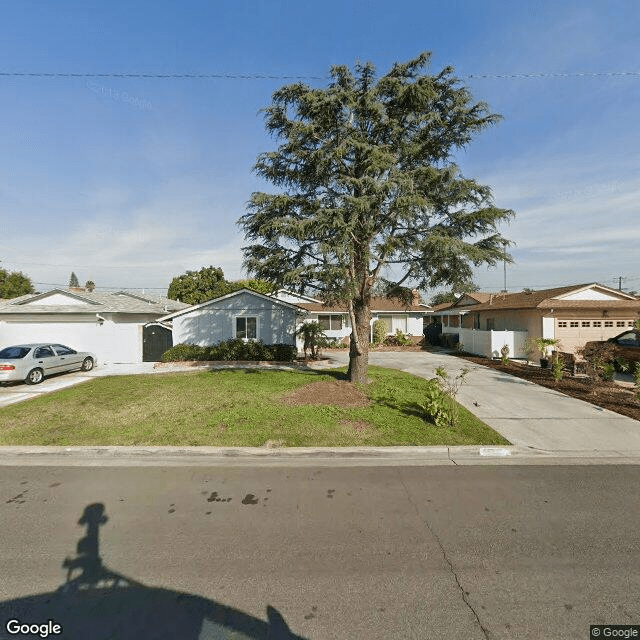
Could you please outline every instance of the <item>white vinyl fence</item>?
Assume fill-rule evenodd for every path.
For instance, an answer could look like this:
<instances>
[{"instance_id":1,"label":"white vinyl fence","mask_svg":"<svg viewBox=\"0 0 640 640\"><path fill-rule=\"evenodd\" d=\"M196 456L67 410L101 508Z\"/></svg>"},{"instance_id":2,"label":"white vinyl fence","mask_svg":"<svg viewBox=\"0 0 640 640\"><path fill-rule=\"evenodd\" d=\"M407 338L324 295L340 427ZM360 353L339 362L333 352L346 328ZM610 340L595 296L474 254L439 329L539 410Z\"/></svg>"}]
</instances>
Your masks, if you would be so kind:
<instances>
[{"instance_id":1,"label":"white vinyl fence","mask_svg":"<svg viewBox=\"0 0 640 640\"><path fill-rule=\"evenodd\" d=\"M464 351L475 354L491 358L500 357L502 347L506 344L509 349L509 358L526 358L525 343L527 336L527 331L506 331L482 330L448 327L444 327L444 334L459 334L459 342L462 343Z\"/></svg>"}]
</instances>

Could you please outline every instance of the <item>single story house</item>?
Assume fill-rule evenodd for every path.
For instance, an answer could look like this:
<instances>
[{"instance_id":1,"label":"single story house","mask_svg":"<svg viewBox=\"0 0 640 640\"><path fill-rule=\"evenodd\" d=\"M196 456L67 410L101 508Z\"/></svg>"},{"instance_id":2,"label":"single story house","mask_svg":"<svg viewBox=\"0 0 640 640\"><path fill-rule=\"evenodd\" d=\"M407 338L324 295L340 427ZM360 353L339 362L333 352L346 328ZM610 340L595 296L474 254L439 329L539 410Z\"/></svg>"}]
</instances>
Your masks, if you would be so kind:
<instances>
[{"instance_id":1,"label":"single story house","mask_svg":"<svg viewBox=\"0 0 640 640\"><path fill-rule=\"evenodd\" d=\"M23 343L49 342L64 344L78 350L95 352L99 363L133 363L158 360L162 352L171 346L171 330L157 320L168 312L184 308L189 305L165 298L123 291L113 292L91 292L76 288L71 290L56 289L38 294L29 294L14 299L0 300L0 343L1 347Z\"/></svg>"},{"instance_id":2,"label":"single story house","mask_svg":"<svg viewBox=\"0 0 640 640\"><path fill-rule=\"evenodd\" d=\"M305 314L303 309L289 302L244 288L197 305L190 306L159 318L159 322L172 324L173 344L186 343L207 346L215 344L228 339L239 338L247 340L259 339L268 344L296 344L295 333L298 317Z\"/></svg>"},{"instance_id":3,"label":"single story house","mask_svg":"<svg viewBox=\"0 0 640 640\"><path fill-rule=\"evenodd\" d=\"M421 303L419 292L414 289L412 301L408 304L396 298L373 297L371 303L371 340L373 336L373 323L377 320L383 321L387 327L387 335L394 335L398 329L418 342L423 336L423 318L431 308ZM279 299L288 301L306 311L306 315L298 317L298 326L307 321L316 321L322 326L327 337L339 340L346 340L351 335L351 327L346 304L326 305L320 300L281 289L274 295ZM298 339L298 348L302 350L302 341Z\"/></svg>"},{"instance_id":4,"label":"single story house","mask_svg":"<svg viewBox=\"0 0 640 640\"><path fill-rule=\"evenodd\" d=\"M561 351L572 353L589 341L606 340L624 331L640 318L640 299L630 294L594 283L517 293L481 294L477 293L465 294L447 308L441 309L437 312L442 321L442 334L456 334L466 351L490 357L499 357L501 347L506 343L510 350L510 357L521 358L526 357L526 342L540 337L558 339Z\"/></svg>"}]
</instances>

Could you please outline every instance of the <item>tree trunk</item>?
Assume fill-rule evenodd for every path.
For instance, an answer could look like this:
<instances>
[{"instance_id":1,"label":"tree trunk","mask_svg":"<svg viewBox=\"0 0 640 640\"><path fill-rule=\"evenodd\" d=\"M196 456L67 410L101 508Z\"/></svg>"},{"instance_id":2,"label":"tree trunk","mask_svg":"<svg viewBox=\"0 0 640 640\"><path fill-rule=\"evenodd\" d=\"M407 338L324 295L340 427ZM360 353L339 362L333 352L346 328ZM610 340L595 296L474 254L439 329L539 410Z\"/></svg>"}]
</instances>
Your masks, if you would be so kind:
<instances>
[{"instance_id":1,"label":"tree trunk","mask_svg":"<svg viewBox=\"0 0 640 640\"><path fill-rule=\"evenodd\" d=\"M370 380L367 375L368 371L368 359L370 335L370 311L368 307L358 301L354 301L354 306L355 326L352 326L352 334L350 340L350 359L347 374L348 380L353 383L369 384ZM360 347L360 352L359 354L353 332L357 331L358 342Z\"/></svg>"}]
</instances>

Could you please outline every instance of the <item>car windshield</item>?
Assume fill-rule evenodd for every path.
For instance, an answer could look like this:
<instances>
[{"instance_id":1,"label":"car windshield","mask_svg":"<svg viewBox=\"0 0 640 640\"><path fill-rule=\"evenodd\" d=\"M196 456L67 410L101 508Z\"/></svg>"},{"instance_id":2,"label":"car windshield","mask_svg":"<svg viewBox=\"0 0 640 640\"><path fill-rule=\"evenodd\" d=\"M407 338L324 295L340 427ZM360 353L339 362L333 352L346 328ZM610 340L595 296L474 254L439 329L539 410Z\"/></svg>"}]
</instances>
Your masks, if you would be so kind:
<instances>
[{"instance_id":1,"label":"car windshield","mask_svg":"<svg viewBox=\"0 0 640 640\"><path fill-rule=\"evenodd\" d=\"M4 349L0 350L0 359L19 359L23 358L28 354L31 349L28 347L17 346L15 347L8 347Z\"/></svg>"}]
</instances>

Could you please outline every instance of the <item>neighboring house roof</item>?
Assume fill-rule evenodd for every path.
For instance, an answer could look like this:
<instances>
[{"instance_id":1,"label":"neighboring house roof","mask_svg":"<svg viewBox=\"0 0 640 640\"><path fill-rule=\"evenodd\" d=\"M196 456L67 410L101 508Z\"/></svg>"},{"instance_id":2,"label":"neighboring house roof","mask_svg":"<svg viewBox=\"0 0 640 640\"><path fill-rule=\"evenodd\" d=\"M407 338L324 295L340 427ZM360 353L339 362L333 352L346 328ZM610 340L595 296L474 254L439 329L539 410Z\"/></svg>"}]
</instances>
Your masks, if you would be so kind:
<instances>
[{"instance_id":1,"label":"neighboring house roof","mask_svg":"<svg viewBox=\"0 0 640 640\"><path fill-rule=\"evenodd\" d=\"M91 313L160 314L185 308L190 305L163 297L132 293L124 291L114 292L78 292L59 289L55 289L41 294L29 294L12 299L0 301L0 314L38 314Z\"/></svg>"},{"instance_id":2,"label":"neighboring house roof","mask_svg":"<svg viewBox=\"0 0 640 640\"><path fill-rule=\"evenodd\" d=\"M567 308L605 309L610 308L634 308L640 306L637 299L632 295L594 283L579 285L575 285L528 292L492 294L488 301L473 306L474 311L502 309L543 309L552 308L556 309ZM610 299L603 299L573 298L574 295L580 295L588 290L605 295Z\"/></svg>"},{"instance_id":3,"label":"neighboring house roof","mask_svg":"<svg viewBox=\"0 0 640 640\"><path fill-rule=\"evenodd\" d=\"M279 300L272 296L263 294L247 288L243 288L233 292L217 297L197 305L193 305L157 319L160 323L179 316L184 315L205 307L210 306L220 301L248 293L252 295L269 301L270 303L279 305L293 309L297 311L302 311L302 305L297 305Z\"/></svg>"},{"instance_id":4,"label":"neighboring house roof","mask_svg":"<svg viewBox=\"0 0 640 640\"><path fill-rule=\"evenodd\" d=\"M372 312L421 312L426 313L431 309L426 305L421 304L417 305L408 305L403 301L396 298L372 297L371 299L370 308ZM322 303L299 303L299 306L310 312L319 313L347 313L347 307L345 303L340 303L332 305L325 305Z\"/></svg>"},{"instance_id":5,"label":"neighboring house roof","mask_svg":"<svg viewBox=\"0 0 640 640\"><path fill-rule=\"evenodd\" d=\"M286 289L280 289L275 292L276 293L270 294L280 300L291 302L291 301L285 299L288 297L296 299L296 302L320 303L322 301L313 297L302 294L297 293Z\"/></svg>"},{"instance_id":6,"label":"neighboring house roof","mask_svg":"<svg viewBox=\"0 0 640 640\"><path fill-rule=\"evenodd\" d=\"M455 303L449 303L445 302L431 307L431 312L436 313L440 311L446 310L454 306Z\"/></svg>"}]
</instances>

